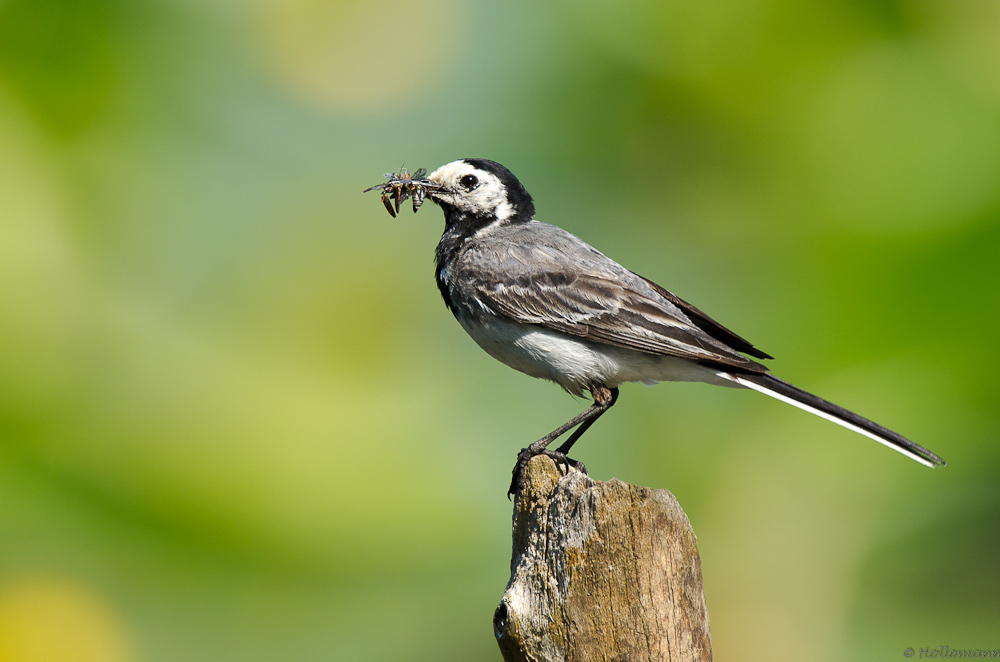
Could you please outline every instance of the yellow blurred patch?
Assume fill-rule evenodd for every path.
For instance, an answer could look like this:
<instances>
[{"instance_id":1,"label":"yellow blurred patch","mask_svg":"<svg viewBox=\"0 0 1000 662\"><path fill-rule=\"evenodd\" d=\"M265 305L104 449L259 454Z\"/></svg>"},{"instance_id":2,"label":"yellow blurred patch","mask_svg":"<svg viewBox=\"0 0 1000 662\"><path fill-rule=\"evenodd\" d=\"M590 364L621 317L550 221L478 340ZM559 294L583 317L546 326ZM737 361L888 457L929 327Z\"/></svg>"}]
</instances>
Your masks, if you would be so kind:
<instances>
[{"instance_id":1,"label":"yellow blurred patch","mask_svg":"<svg viewBox=\"0 0 1000 662\"><path fill-rule=\"evenodd\" d=\"M299 97L324 108L352 112L400 106L426 94L452 70L451 56L459 51L462 33L462 6L454 0L430 0L420 3L404 0L388 0L375 4L357 1L319 0L274 0L264 9L260 22L268 68Z\"/></svg>"},{"instance_id":2,"label":"yellow blurred patch","mask_svg":"<svg viewBox=\"0 0 1000 662\"><path fill-rule=\"evenodd\" d=\"M24 578L0 588L0 662L122 662L135 659L126 629L114 607L93 588L70 579L50 577Z\"/></svg>"}]
</instances>

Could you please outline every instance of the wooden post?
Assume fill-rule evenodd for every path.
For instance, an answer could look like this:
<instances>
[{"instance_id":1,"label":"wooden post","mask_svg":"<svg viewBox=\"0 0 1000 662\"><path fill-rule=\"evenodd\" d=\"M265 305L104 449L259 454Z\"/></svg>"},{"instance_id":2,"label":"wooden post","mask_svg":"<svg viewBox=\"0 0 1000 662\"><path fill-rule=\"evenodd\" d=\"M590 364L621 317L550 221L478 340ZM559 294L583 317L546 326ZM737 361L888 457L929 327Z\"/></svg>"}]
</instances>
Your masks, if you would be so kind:
<instances>
[{"instance_id":1,"label":"wooden post","mask_svg":"<svg viewBox=\"0 0 1000 662\"><path fill-rule=\"evenodd\" d=\"M710 634L696 538L688 520L671 492L629 485L616 479L600 483L573 469L566 474L547 456L537 456L527 465L521 490L514 496L512 576L494 616L494 632L506 662L673 661L708 661L712 660Z\"/></svg>"}]
</instances>

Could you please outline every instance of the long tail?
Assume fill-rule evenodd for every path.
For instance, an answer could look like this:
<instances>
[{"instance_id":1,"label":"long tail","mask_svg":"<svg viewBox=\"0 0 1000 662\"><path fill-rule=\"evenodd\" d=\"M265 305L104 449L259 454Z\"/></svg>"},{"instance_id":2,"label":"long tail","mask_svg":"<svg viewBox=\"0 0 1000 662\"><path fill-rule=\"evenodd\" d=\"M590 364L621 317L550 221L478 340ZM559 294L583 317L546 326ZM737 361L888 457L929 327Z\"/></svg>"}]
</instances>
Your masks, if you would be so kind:
<instances>
[{"instance_id":1,"label":"long tail","mask_svg":"<svg viewBox=\"0 0 1000 662\"><path fill-rule=\"evenodd\" d=\"M946 462L936 454L901 435L857 414L792 385L766 373L722 373L723 376L743 386L763 393L838 424L875 440L929 467L944 466Z\"/></svg>"}]
</instances>

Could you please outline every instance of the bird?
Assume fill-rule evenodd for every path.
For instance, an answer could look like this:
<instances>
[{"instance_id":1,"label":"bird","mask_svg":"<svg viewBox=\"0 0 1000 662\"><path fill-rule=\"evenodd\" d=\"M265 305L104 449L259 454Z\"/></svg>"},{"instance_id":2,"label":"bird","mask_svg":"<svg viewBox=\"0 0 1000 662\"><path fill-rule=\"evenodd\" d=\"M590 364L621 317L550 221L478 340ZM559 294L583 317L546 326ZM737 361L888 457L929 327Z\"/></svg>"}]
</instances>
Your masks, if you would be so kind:
<instances>
[{"instance_id":1,"label":"bird","mask_svg":"<svg viewBox=\"0 0 1000 662\"><path fill-rule=\"evenodd\" d=\"M397 178L383 185L383 200L392 215L387 193L391 190L397 205L412 194L415 212L425 196L443 210L445 227L435 251L435 279L446 306L471 338L494 359L525 374L554 382L574 396L589 394L594 402L583 411L519 452L508 496L517 491L522 471L530 458L543 453L586 472L585 465L567 457L573 445L618 399L620 385L631 381L650 385L664 381L698 382L757 391L838 424L881 443L930 468L946 464L942 458L908 438L851 411L775 377L761 361L774 358L690 304L654 282L626 268L563 228L536 220L533 198L507 167L488 159L466 158L443 165L424 178ZM572 429L569 437L553 452L548 446Z\"/></svg>"}]
</instances>

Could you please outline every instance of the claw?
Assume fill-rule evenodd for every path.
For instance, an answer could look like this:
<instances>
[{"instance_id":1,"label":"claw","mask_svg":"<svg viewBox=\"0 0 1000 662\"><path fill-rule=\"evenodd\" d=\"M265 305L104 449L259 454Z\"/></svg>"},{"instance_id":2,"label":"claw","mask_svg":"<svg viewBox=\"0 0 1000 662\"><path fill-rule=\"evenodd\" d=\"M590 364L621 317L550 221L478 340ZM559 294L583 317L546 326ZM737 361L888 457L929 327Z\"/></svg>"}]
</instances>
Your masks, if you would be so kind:
<instances>
[{"instance_id":1,"label":"claw","mask_svg":"<svg viewBox=\"0 0 1000 662\"><path fill-rule=\"evenodd\" d=\"M508 499L519 492L523 486L523 473L529 461L537 455L545 455L553 459L558 467L562 467L563 475L568 474L571 468L581 472L585 475L589 475L585 466L582 462L570 458L562 452L545 449L537 453L532 453L528 448L524 448L517 456L517 460L512 471L512 480L507 493Z\"/></svg>"}]
</instances>

